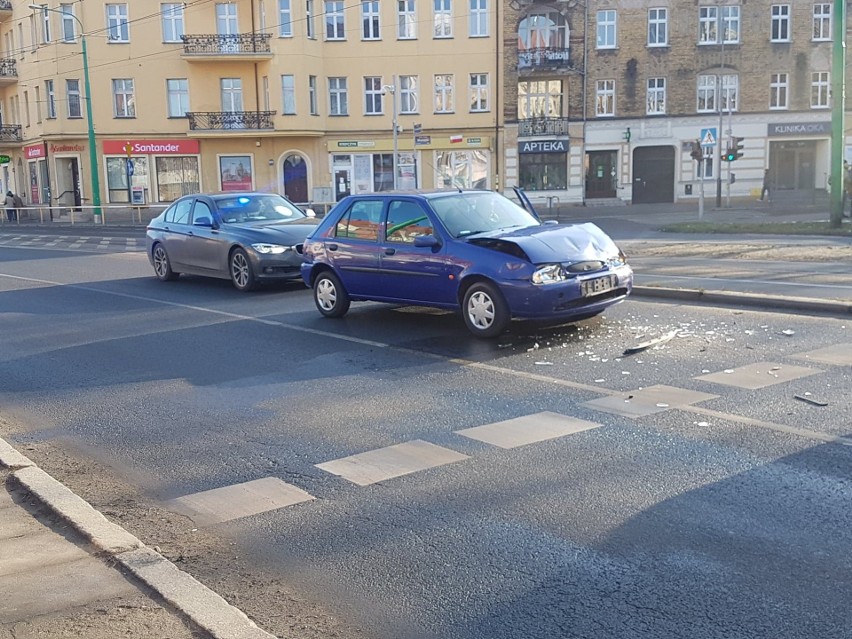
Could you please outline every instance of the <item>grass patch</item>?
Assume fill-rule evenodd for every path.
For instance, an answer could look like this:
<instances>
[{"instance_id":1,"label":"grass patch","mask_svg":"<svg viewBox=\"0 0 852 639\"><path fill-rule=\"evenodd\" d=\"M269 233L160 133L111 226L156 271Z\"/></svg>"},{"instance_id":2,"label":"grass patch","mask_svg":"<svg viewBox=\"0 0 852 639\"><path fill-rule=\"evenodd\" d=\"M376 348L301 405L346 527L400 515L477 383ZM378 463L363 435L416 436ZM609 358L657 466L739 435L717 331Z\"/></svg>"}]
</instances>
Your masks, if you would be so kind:
<instances>
[{"instance_id":1,"label":"grass patch","mask_svg":"<svg viewBox=\"0 0 852 639\"><path fill-rule=\"evenodd\" d=\"M840 228L832 228L829 222L794 222L740 223L694 222L683 222L665 225L659 229L664 232L683 233L753 234L806 235L852 236L852 224L844 222Z\"/></svg>"}]
</instances>

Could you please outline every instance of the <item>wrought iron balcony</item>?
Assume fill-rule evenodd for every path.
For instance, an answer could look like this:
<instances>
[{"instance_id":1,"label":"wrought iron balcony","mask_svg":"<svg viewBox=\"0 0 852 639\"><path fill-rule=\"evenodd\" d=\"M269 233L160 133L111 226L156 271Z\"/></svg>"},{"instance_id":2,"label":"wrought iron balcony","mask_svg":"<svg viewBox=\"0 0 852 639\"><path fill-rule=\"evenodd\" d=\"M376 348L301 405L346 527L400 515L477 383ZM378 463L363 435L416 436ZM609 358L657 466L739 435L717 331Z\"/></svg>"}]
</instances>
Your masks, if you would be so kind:
<instances>
[{"instance_id":1,"label":"wrought iron balcony","mask_svg":"<svg viewBox=\"0 0 852 639\"><path fill-rule=\"evenodd\" d=\"M270 130L274 128L272 119L276 111L253 111L249 112L187 112L191 130L208 130L212 131L219 130Z\"/></svg>"},{"instance_id":2,"label":"wrought iron balcony","mask_svg":"<svg viewBox=\"0 0 852 639\"><path fill-rule=\"evenodd\" d=\"M570 49L559 47L542 47L520 50L518 52L518 66L520 70L549 69L557 69L576 70L574 61L570 57Z\"/></svg>"},{"instance_id":3,"label":"wrought iron balcony","mask_svg":"<svg viewBox=\"0 0 852 639\"><path fill-rule=\"evenodd\" d=\"M0 0L0 19L11 16L13 11L13 8L11 0Z\"/></svg>"},{"instance_id":4,"label":"wrought iron balcony","mask_svg":"<svg viewBox=\"0 0 852 639\"><path fill-rule=\"evenodd\" d=\"M248 33L244 34L218 34L182 35L185 57L200 57L207 58L211 57L234 56L242 58L257 58L266 59L271 58L272 54L270 44L271 34L257 33Z\"/></svg>"},{"instance_id":5,"label":"wrought iron balcony","mask_svg":"<svg viewBox=\"0 0 852 639\"><path fill-rule=\"evenodd\" d=\"M22 129L21 125L4 125L0 127L0 144L5 143L20 143L22 140Z\"/></svg>"},{"instance_id":6,"label":"wrought iron balcony","mask_svg":"<svg viewBox=\"0 0 852 639\"><path fill-rule=\"evenodd\" d=\"M521 119L518 123L519 127L518 134L520 137L531 136L555 136L553 135L567 136L569 132L569 118L565 117L542 117L540 118Z\"/></svg>"},{"instance_id":7,"label":"wrought iron balcony","mask_svg":"<svg viewBox=\"0 0 852 639\"><path fill-rule=\"evenodd\" d=\"M7 84L18 81L18 77L15 59L0 59L0 84Z\"/></svg>"}]
</instances>

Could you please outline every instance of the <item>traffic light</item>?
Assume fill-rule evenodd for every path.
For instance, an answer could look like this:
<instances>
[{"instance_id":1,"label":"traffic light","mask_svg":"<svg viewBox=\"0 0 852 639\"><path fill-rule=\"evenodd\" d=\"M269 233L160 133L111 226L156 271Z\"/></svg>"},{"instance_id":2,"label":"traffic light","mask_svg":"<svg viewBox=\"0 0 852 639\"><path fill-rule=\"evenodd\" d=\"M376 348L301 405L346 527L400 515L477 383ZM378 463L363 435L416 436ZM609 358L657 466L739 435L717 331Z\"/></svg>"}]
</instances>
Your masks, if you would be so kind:
<instances>
[{"instance_id":1,"label":"traffic light","mask_svg":"<svg viewBox=\"0 0 852 639\"><path fill-rule=\"evenodd\" d=\"M703 154L701 145L700 140L696 139L695 141L691 143L692 148L691 153L691 157L695 160L700 162L703 158Z\"/></svg>"},{"instance_id":2,"label":"traffic light","mask_svg":"<svg viewBox=\"0 0 852 639\"><path fill-rule=\"evenodd\" d=\"M744 138L742 137L732 137L723 159L726 161L731 162L743 156Z\"/></svg>"}]
</instances>

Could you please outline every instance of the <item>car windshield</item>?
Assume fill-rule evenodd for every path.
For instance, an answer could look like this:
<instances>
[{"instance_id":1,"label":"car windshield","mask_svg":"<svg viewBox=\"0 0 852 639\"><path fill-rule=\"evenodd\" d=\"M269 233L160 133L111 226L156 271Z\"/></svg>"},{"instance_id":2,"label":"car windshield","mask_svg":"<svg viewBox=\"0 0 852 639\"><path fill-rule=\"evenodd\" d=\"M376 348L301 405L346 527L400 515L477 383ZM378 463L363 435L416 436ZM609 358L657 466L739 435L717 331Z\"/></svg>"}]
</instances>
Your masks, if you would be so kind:
<instances>
[{"instance_id":1,"label":"car windshield","mask_svg":"<svg viewBox=\"0 0 852 639\"><path fill-rule=\"evenodd\" d=\"M308 216L288 201L276 194L245 194L216 199L218 209L223 223L241 223L261 221L268 222L285 222L304 219Z\"/></svg>"},{"instance_id":2,"label":"car windshield","mask_svg":"<svg viewBox=\"0 0 852 639\"><path fill-rule=\"evenodd\" d=\"M527 211L505 197L493 192L483 191L481 192L463 192L444 195L430 199L430 205L448 231L456 238L503 229L537 226L541 223Z\"/></svg>"}]
</instances>

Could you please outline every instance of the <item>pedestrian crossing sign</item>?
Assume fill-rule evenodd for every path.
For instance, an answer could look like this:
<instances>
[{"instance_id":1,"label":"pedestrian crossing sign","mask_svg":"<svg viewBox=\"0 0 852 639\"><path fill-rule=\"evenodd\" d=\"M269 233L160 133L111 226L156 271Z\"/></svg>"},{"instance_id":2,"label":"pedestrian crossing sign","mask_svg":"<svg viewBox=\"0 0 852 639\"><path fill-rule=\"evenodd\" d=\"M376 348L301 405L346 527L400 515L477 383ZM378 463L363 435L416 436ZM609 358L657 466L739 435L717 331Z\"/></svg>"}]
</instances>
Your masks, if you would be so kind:
<instances>
[{"instance_id":1,"label":"pedestrian crossing sign","mask_svg":"<svg viewBox=\"0 0 852 639\"><path fill-rule=\"evenodd\" d=\"M706 128L701 130L700 138L702 146L716 146L717 132L716 128Z\"/></svg>"}]
</instances>

